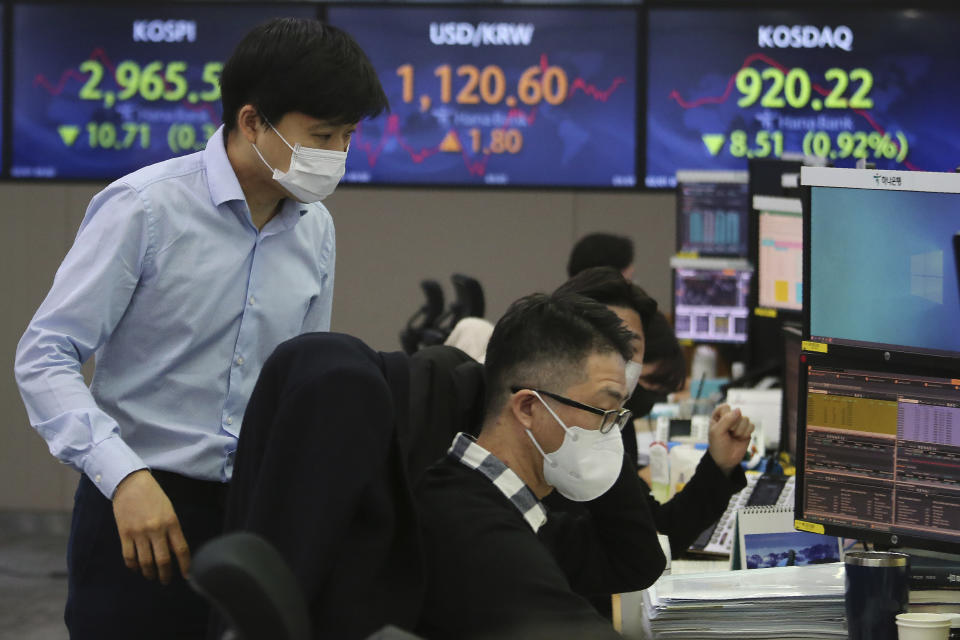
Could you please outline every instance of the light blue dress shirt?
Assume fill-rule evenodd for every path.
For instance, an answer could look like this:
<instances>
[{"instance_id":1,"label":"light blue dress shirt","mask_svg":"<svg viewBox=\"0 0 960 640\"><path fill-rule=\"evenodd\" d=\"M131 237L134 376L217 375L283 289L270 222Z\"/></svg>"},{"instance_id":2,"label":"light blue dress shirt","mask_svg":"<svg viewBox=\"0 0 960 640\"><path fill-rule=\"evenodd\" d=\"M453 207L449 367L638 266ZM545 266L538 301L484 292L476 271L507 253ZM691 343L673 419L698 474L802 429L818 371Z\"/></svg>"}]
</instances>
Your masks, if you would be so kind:
<instances>
[{"instance_id":1,"label":"light blue dress shirt","mask_svg":"<svg viewBox=\"0 0 960 640\"><path fill-rule=\"evenodd\" d=\"M59 269L51 289L18 345L15 372L30 420L56 457L87 475L109 499L123 477L141 468L161 469L200 479L227 482L230 476L244 411L263 363L280 342L306 332L329 330L334 280L335 236L331 216L323 205L283 201L280 212L258 232L225 151L222 127L203 151L146 167L111 184L92 199L75 241ZM89 390L82 379L81 364L96 353L96 372Z\"/></svg>"}]
</instances>

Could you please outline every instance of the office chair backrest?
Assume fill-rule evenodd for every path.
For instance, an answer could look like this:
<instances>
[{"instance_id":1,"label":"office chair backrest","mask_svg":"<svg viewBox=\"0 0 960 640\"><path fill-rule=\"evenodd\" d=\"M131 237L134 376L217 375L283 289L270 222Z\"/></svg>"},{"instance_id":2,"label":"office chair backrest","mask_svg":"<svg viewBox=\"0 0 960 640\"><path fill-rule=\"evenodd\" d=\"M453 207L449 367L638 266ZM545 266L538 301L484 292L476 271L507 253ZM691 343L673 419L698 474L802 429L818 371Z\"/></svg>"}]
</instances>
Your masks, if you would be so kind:
<instances>
[{"instance_id":1,"label":"office chair backrest","mask_svg":"<svg viewBox=\"0 0 960 640\"><path fill-rule=\"evenodd\" d=\"M472 277L461 274L454 274L451 278L456 297L455 305L458 309L458 315L451 326L464 317L483 317L485 312L485 302L483 289L478 280Z\"/></svg>"},{"instance_id":2,"label":"office chair backrest","mask_svg":"<svg viewBox=\"0 0 960 640\"><path fill-rule=\"evenodd\" d=\"M307 640L311 638L310 621L302 591L294 576L276 550L264 538L249 532L234 532L214 539L199 550L193 559L190 583L193 588L210 601L231 624L224 637L239 640ZM367 640L422 640L417 636L389 624L371 635Z\"/></svg>"},{"instance_id":3,"label":"office chair backrest","mask_svg":"<svg viewBox=\"0 0 960 640\"><path fill-rule=\"evenodd\" d=\"M423 326L434 326L437 320L443 312L445 301L444 294L442 289L440 283L435 280L422 280L421 287L426 298L426 303L422 309L424 313Z\"/></svg>"},{"instance_id":4,"label":"office chair backrest","mask_svg":"<svg viewBox=\"0 0 960 640\"><path fill-rule=\"evenodd\" d=\"M405 629L415 627L425 585L418 528L402 439L409 420L410 382L409 358L401 353L375 351L355 337L329 332L307 333L280 344L264 364L245 412L227 499L224 531L254 531L269 541L287 563L304 593L314 635L332 638L362 638L390 623Z\"/></svg>"},{"instance_id":5,"label":"office chair backrest","mask_svg":"<svg viewBox=\"0 0 960 640\"><path fill-rule=\"evenodd\" d=\"M235 635L241 640L307 640L311 638L310 618L301 588L294 575L276 549L260 536L249 532L233 532L217 538L204 545L193 557L190 581L192 587L207 598L227 621Z\"/></svg>"},{"instance_id":6,"label":"office chair backrest","mask_svg":"<svg viewBox=\"0 0 960 640\"><path fill-rule=\"evenodd\" d=\"M407 460L407 466L411 481L415 483L428 467L446 454L457 432L462 432L477 435L483 416L484 386L482 365L459 349L442 344L421 349L410 358L410 416L409 427L402 439Z\"/></svg>"},{"instance_id":7,"label":"office chair backrest","mask_svg":"<svg viewBox=\"0 0 960 640\"><path fill-rule=\"evenodd\" d=\"M444 295L440 284L435 280L423 280L420 284L426 299L425 304L413 314L400 334L400 341L405 353L412 354L424 345L441 344L446 334L439 327L444 311Z\"/></svg>"}]
</instances>

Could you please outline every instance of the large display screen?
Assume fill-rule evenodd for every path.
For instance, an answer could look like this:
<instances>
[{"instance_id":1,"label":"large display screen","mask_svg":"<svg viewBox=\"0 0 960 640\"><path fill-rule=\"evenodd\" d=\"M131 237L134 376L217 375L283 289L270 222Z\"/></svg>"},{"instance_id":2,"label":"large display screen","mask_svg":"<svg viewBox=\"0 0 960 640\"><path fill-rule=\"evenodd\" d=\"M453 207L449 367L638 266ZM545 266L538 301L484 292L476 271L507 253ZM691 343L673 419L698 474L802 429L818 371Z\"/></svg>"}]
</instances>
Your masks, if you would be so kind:
<instances>
[{"instance_id":1,"label":"large display screen","mask_svg":"<svg viewBox=\"0 0 960 640\"><path fill-rule=\"evenodd\" d=\"M152 6L68 4L15 5L13 15L13 152L11 173L13 177L113 179L148 164L201 149L221 121L219 77L223 64L241 38L256 25L276 16L316 17L316 9L308 5L150 5Z\"/></svg>"},{"instance_id":2,"label":"large display screen","mask_svg":"<svg viewBox=\"0 0 960 640\"><path fill-rule=\"evenodd\" d=\"M956 60L960 59L960 13L876 8L843 10L651 9L649 19L646 175L647 187L672 187L677 169L744 169L748 158L779 157L786 151L818 156L839 166L852 167L861 157L883 169L953 170L960 156L960 130L955 115L960 96L960 83L956 82Z\"/></svg>"},{"instance_id":3,"label":"large display screen","mask_svg":"<svg viewBox=\"0 0 960 640\"><path fill-rule=\"evenodd\" d=\"M841 344L955 356L960 354L960 296L953 241L960 229L960 194L825 187L812 187L810 210L810 339Z\"/></svg>"},{"instance_id":4,"label":"large display screen","mask_svg":"<svg viewBox=\"0 0 960 640\"><path fill-rule=\"evenodd\" d=\"M352 140L344 182L389 184L496 185L582 187L632 187L636 185L637 13L632 9L601 9L486 7L331 7L327 19L352 34L372 60L392 106L389 114L361 124Z\"/></svg>"}]
</instances>

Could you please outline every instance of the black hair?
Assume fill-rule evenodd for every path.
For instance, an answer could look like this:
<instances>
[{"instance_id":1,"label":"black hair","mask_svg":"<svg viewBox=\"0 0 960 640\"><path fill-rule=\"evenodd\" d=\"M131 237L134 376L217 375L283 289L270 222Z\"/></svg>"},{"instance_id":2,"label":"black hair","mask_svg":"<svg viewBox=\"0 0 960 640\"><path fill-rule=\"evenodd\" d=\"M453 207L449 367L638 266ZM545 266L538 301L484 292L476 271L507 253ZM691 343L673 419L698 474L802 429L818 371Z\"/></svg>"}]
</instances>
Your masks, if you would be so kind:
<instances>
[{"instance_id":1,"label":"black hair","mask_svg":"<svg viewBox=\"0 0 960 640\"><path fill-rule=\"evenodd\" d=\"M609 266L621 271L633 264L634 254L633 241L626 237L603 233L594 233L583 237L574 245L567 264L567 273L570 278L588 268L600 266Z\"/></svg>"},{"instance_id":2,"label":"black hair","mask_svg":"<svg viewBox=\"0 0 960 640\"><path fill-rule=\"evenodd\" d=\"M644 357L644 363L658 363L656 370L643 376L644 384L672 392L683 388L687 373L687 366L685 358L672 326L662 312L656 311L649 324L645 326L646 346Z\"/></svg>"},{"instance_id":3,"label":"black hair","mask_svg":"<svg viewBox=\"0 0 960 640\"><path fill-rule=\"evenodd\" d=\"M649 340L647 336L649 323L657 312L657 303L640 287L627 280L615 267L593 267L582 271L559 287L555 293L578 294L605 305L622 307L634 310L640 317L644 331L645 342Z\"/></svg>"},{"instance_id":4,"label":"black hair","mask_svg":"<svg viewBox=\"0 0 960 640\"><path fill-rule=\"evenodd\" d=\"M352 37L340 29L313 19L293 18L275 18L254 28L239 43L224 67L220 78L224 125L227 132L236 127L237 114L244 105L253 104L265 119L274 124L289 112L299 112L338 125L353 123L389 111L389 104L372 64Z\"/></svg>"},{"instance_id":5,"label":"black hair","mask_svg":"<svg viewBox=\"0 0 960 640\"><path fill-rule=\"evenodd\" d=\"M618 316L604 306L585 297L571 294L538 294L528 295L513 303L496 325L487 348L484 373L487 392L485 412L488 418L496 416L502 409L513 385L533 386L558 393L585 378L585 361L591 354L617 353L626 360L632 359L631 333L624 328Z\"/></svg>"}]
</instances>

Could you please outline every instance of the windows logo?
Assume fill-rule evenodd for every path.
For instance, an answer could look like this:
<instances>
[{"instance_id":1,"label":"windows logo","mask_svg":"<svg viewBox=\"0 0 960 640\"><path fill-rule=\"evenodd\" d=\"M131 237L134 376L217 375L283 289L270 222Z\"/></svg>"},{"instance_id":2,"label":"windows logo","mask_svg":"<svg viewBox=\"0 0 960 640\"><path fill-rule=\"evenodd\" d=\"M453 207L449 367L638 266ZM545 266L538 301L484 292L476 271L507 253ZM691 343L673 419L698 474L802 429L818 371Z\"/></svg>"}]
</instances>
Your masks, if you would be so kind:
<instances>
[{"instance_id":1,"label":"windows logo","mask_svg":"<svg viewBox=\"0 0 960 640\"><path fill-rule=\"evenodd\" d=\"M919 297L938 304L943 304L944 270L944 260L943 251L928 252L911 256L911 295Z\"/></svg>"}]
</instances>

